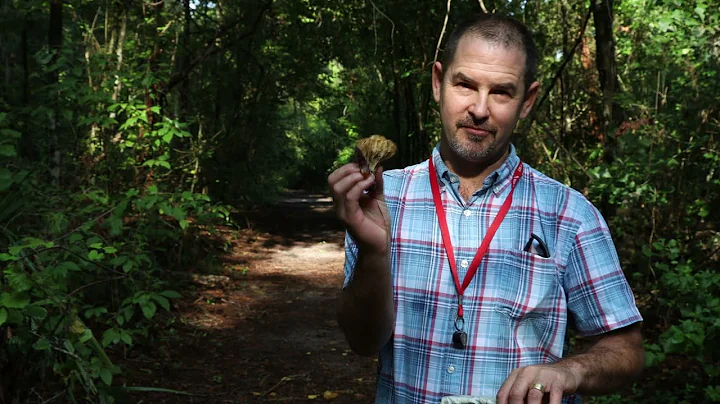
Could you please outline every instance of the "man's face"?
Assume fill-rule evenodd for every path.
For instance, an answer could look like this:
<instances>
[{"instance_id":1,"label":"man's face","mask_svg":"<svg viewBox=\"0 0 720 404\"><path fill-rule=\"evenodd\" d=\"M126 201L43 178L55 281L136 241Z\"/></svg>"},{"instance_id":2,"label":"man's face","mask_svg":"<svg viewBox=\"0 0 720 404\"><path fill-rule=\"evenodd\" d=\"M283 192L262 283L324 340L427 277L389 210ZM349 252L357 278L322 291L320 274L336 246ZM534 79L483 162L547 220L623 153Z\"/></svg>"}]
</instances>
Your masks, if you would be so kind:
<instances>
[{"instance_id":1,"label":"man's face","mask_svg":"<svg viewBox=\"0 0 720 404\"><path fill-rule=\"evenodd\" d=\"M472 163L491 164L503 157L508 150L512 134L518 120L527 116L531 109L537 95L539 83L535 82L525 91L524 77L525 63L525 55L523 51L513 48L508 48L469 34L460 39L453 61L449 66L443 66L437 61L433 68L433 90L435 99L439 104L443 129L443 136L441 141L446 143L446 149L460 159Z\"/></svg>"}]
</instances>

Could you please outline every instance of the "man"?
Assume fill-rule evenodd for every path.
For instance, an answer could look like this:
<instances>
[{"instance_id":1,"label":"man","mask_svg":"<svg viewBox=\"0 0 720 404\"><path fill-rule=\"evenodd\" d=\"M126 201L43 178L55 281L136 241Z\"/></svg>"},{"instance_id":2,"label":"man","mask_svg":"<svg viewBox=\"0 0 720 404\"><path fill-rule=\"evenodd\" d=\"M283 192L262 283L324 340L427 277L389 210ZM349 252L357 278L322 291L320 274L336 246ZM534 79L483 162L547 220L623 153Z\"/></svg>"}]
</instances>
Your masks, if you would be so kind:
<instances>
[{"instance_id":1,"label":"man","mask_svg":"<svg viewBox=\"0 0 720 404\"><path fill-rule=\"evenodd\" d=\"M637 376L643 367L644 355L639 325L642 320L622 271L607 226L597 209L577 192L549 178L520 161L510 141L517 122L528 115L538 94L539 83L535 81L537 54L528 30L520 22L497 15L480 15L458 26L450 37L441 61L432 66L433 93L441 111L442 136L429 161L400 170L393 170L364 178L357 164L344 165L327 178L339 217L347 227L345 279L338 320L351 347L361 355L379 354L377 403L474 402L495 398L499 404L580 402L579 394L602 394L617 390ZM569 315L581 334L600 336L585 353L563 358L563 344ZM374 185L373 195L365 194Z\"/></svg>"}]
</instances>

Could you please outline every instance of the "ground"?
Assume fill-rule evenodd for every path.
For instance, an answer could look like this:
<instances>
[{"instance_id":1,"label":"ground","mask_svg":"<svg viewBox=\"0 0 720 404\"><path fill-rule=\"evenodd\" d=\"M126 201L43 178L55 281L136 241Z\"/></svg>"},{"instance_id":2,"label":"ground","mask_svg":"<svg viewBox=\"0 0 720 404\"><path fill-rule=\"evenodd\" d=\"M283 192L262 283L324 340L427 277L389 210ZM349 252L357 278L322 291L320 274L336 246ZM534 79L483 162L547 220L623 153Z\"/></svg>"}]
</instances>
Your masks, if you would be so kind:
<instances>
[{"instance_id":1,"label":"ground","mask_svg":"<svg viewBox=\"0 0 720 404\"><path fill-rule=\"evenodd\" d=\"M343 279L343 231L332 210L332 202L327 196L288 191L277 203L238 215L241 229L224 229L223 234L232 243L213 276L196 270L184 284L183 298L165 320L168 325L156 333L152 351L128 353L122 361L130 370L126 385L164 388L193 394L157 393L137 393L130 400L157 403L245 403L274 401L289 402L311 402L324 401L361 403L374 402L376 359L359 356L351 352L336 322L335 311Z\"/></svg>"}]
</instances>

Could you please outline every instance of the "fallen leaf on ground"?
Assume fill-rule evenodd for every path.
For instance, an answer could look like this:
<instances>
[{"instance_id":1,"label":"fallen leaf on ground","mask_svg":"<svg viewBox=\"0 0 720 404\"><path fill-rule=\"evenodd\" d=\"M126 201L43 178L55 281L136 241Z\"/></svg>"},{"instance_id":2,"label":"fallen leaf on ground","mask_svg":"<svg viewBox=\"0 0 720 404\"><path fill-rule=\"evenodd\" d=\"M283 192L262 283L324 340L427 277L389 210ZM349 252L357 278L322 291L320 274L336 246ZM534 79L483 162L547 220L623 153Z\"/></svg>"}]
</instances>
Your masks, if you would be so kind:
<instances>
[{"instance_id":1,"label":"fallen leaf on ground","mask_svg":"<svg viewBox=\"0 0 720 404\"><path fill-rule=\"evenodd\" d=\"M336 398L339 397L339 394L331 391L326 391L325 393L324 391L323 397L327 400L331 400Z\"/></svg>"}]
</instances>

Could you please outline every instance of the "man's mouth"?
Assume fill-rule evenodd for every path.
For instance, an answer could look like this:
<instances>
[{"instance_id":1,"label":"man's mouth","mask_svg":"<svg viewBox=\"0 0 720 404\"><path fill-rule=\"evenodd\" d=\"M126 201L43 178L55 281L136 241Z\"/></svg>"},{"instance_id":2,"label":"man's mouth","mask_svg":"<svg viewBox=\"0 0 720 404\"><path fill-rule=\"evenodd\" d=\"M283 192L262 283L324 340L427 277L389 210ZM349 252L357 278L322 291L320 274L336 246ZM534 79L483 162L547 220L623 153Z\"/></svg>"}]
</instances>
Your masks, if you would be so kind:
<instances>
[{"instance_id":1,"label":"man's mouth","mask_svg":"<svg viewBox=\"0 0 720 404\"><path fill-rule=\"evenodd\" d=\"M491 129L486 127L478 126L460 125L460 128L464 129L468 136L475 138L483 138L494 135L495 131Z\"/></svg>"},{"instance_id":2,"label":"man's mouth","mask_svg":"<svg viewBox=\"0 0 720 404\"><path fill-rule=\"evenodd\" d=\"M463 126L462 128L465 130L468 135L475 137L485 137L493 135L493 132L489 130L481 128L475 127Z\"/></svg>"}]
</instances>

